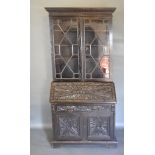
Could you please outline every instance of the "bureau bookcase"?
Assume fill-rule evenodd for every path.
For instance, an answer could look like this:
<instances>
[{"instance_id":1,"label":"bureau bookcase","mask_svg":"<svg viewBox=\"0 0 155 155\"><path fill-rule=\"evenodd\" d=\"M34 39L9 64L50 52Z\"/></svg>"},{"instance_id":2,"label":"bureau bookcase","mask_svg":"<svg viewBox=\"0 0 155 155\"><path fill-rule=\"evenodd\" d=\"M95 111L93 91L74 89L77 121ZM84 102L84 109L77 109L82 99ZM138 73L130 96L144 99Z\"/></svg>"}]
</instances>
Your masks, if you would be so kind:
<instances>
[{"instance_id":1,"label":"bureau bookcase","mask_svg":"<svg viewBox=\"0 0 155 155\"><path fill-rule=\"evenodd\" d=\"M105 144L109 145L117 143L115 136L115 115L116 95L114 82L111 79L110 65L111 65L110 53L112 50L112 14L116 8L45 8L49 14L49 19L51 43L52 70L53 76L50 93L50 101L52 112L52 117L53 135L52 144L67 144L65 143L74 144Z\"/></svg>"}]
</instances>

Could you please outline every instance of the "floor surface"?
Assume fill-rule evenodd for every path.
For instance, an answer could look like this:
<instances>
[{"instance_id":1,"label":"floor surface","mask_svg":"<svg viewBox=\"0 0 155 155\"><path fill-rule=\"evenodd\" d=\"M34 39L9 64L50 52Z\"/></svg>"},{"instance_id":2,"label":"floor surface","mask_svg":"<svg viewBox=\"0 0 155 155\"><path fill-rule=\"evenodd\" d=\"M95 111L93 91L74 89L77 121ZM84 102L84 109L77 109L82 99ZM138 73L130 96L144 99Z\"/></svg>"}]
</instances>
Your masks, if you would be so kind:
<instances>
[{"instance_id":1,"label":"floor surface","mask_svg":"<svg viewBox=\"0 0 155 155\"><path fill-rule=\"evenodd\" d=\"M117 147L109 148L104 147L101 145L62 145L58 148L52 148L50 143L48 142L51 141L51 130L49 129L31 129L31 136L30 147L30 151L31 155L123 155L124 153L124 130L122 129L116 129L116 135L118 142L118 143Z\"/></svg>"}]
</instances>

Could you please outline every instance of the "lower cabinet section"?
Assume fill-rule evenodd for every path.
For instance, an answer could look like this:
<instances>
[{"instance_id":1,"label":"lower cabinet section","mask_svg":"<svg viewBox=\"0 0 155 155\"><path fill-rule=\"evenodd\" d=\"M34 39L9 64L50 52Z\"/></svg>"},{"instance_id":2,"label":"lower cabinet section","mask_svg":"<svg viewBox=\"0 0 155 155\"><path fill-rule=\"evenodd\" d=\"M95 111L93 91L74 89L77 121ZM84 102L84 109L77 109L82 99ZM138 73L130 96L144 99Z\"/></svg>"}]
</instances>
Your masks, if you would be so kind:
<instances>
[{"instance_id":1,"label":"lower cabinet section","mask_svg":"<svg viewBox=\"0 0 155 155\"><path fill-rule=\"evenodd\" d=\"M103 104L101 109L100 105L96 106L87 106L87 109L84 105L82 110L81 107L71 106L65 106L61 107L61 105L54 105L53 110L53 135L54 141L82 141L113 141L115 138L114 132L115 116L115 109L114 105L110 104L104 105ZM73 110L70 109L75 109Z\"/></svg>"}]
</instances>

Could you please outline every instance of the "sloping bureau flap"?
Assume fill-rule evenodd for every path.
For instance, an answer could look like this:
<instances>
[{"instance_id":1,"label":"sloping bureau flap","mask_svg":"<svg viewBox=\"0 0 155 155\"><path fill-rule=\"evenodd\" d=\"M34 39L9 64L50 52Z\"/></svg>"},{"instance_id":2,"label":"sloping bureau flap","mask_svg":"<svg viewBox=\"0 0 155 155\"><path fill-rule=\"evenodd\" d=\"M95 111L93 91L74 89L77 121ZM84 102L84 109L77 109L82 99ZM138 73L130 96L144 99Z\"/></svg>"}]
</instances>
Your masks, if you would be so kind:
<instances>
[{"instance_id":1,"label":"sloping bureau flap","mask_svg":"<svg viewBox=\"0 0 155 155\"><path fill-rule=\"evenodd\" d=\"M113 82L53 82L51 83L50 102L53 103L74 103L78 102L89 103L116 103L116 100L115 87Z\"/></svg>"}]
</instances>

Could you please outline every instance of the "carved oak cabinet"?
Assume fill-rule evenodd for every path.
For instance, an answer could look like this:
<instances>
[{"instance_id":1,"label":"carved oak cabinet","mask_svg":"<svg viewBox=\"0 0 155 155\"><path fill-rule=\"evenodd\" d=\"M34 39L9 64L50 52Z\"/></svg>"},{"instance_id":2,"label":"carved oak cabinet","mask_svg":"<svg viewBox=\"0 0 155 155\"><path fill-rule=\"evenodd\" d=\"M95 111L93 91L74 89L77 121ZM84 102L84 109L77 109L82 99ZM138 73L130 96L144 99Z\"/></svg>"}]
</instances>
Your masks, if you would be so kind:
<instances>
[{"instance_id":1,"label":"carved oak cabinet","mask_svg":"<svg viewBox=\"0 0 155 155\"><path fill-rule=\"evenodd\" d=\"M45 8L49 13L49 17L51 41L53 81L51 83L50 100L52 112L53 136L52 144L76 143L108 144L116 144L117 142L115 136L115 110L116 98L114 82L110 78L110 52L112 49L112 14L116 8Z\"/></svg>"}]
</instances>

